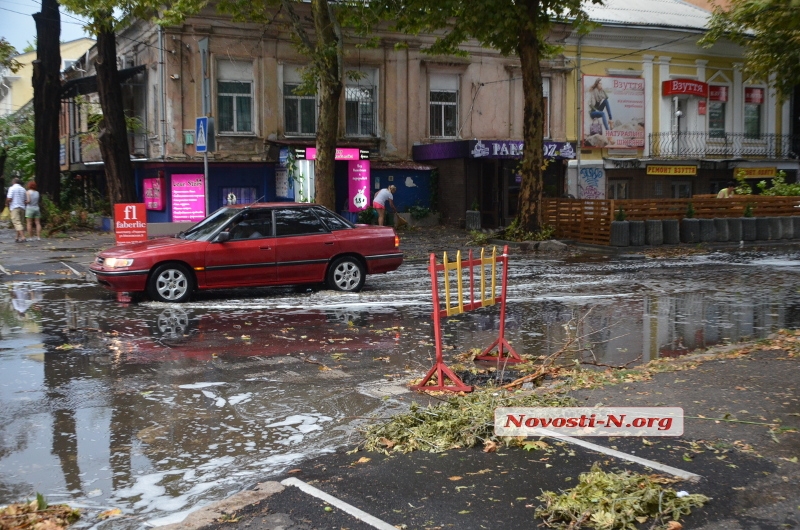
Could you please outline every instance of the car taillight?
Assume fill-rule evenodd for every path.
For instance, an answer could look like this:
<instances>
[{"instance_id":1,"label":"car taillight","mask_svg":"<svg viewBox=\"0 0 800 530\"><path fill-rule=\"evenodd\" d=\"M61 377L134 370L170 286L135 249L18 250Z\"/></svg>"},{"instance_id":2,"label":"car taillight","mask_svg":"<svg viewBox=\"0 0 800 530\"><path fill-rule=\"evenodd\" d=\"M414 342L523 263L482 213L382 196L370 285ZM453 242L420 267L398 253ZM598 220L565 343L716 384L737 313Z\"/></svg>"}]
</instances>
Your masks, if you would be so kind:
<instances>
[{"instance_id":1,"label":"car taillight","mask_svg":"<svg viewBox=\"0 0 800 530\"><path fill-rule=\"evenodd\" d=\"M395 248L399 248L400 243L400 239L398 235L395 235Z\"/></svg>"}]
</instances>

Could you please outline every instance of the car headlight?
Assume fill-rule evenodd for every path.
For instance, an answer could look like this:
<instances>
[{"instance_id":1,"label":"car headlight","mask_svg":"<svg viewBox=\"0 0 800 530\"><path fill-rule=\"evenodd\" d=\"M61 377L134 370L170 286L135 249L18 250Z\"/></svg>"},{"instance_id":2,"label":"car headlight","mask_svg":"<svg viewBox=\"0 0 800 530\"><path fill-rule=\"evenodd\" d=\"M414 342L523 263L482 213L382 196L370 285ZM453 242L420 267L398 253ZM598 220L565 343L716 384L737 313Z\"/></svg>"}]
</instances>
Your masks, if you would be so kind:
<instances>
[{"instance_id":1,"label":"car headlight","mask_svg":"<svg viewBox=\"0 0 800 530\"><path fill-rule=\"evenodd\" d=\"M134 260L130 258L104 258L104 266L111 268L119 268L128 267L132 265Z\"/></svg>"}]
</instances>

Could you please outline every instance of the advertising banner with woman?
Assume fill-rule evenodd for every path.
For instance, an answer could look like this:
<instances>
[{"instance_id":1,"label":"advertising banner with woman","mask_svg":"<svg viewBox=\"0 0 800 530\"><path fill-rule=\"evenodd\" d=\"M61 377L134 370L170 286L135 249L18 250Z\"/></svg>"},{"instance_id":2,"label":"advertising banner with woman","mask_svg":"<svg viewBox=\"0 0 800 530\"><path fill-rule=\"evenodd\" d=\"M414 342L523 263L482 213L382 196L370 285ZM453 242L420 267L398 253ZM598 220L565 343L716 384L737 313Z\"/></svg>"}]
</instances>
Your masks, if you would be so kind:
<instances>
[{"instance_id":1,"label":"advertising banner with woman","mask_svg":"<svg viewBox=\"0 0 800 530\"><path fill-rule=\"evenodd\" d=\"M640 148L644 146L645 136L645 85L643 79L637 78L583 75L583 98L584 103L583 122L583 148Z\"/></svg>"}]
</instances>

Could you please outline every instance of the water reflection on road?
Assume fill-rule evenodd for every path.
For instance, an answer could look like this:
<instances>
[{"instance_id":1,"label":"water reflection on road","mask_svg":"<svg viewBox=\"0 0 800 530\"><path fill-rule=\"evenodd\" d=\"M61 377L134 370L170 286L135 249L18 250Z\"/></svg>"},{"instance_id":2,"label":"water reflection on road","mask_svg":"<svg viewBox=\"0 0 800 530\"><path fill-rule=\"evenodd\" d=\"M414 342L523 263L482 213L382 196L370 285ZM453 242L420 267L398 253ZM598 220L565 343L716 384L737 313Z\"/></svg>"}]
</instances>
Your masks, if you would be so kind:
<instances>
[{"instance_id":1,"label":"water reflection on road","mask_svg":"<svg viewBox=\"0 0 800 530\"><path fill-rule=\"evenodd\" d=\"M94 285L9 282L0 291L2 348L0 352L0 503L16 501L42 491L51 502L68 500L96 510L120 506L127 517L102 524L120 529L179 520L189 510L222 497L301 460L345 443L364 416L386 416L405 406L398 382L426 371L433 355L428 277L423 265L408 265L389 275L370 278L363 294L304 293L286 289L204 294L185 306L145 303L122 305ZM764 336L782 326L800 326L800 260L797 254L716 254L693 258L631 261L606 259L548 260L512 257L507 335L518 352L538 355L555 351L571 331L564 327L577 316L584 316L582 333L591 335L598 361L615 364L678 354L715 343ZM498 312L496 306L446 320L444 342L458 351L489 345L498 333Z\"/></svg>"}]
</instances>

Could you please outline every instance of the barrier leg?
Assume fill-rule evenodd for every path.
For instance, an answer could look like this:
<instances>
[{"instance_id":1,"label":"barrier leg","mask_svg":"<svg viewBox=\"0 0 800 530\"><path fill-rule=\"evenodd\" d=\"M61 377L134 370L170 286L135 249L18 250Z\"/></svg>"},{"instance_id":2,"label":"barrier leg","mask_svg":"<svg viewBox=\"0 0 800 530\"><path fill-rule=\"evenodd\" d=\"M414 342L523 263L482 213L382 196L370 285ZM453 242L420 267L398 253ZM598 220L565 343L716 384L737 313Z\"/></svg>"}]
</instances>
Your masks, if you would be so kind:
<instances>
[{"instance_id":1,"label":"barrier leg","mask_svg":"<svg viewBox=\"0 0 800 530\"><path fill-rule=\"evenodd\" d=\"M446 366L443 360L441 337L441 318L439 306L437 276L435 262L435 256L431 253L429 269L431 274L432 284L434 329L436 350L436 361L434 365L427 373L419 384L411 386L410 389L420 391L439 391L462 392L471 392L474 388L464 384L453 371ZM427 384L435 377L435 384L431 385Z\"/></svg>"},{"instance_id":2,"label":"barrier leg","mask_svg":"<svg viewBox=\"0 0 800 530\"><path fill-rule=\"evenodd\" d=\"M505 326L506 299L507 291L508 259L508 247L505 245L502 258L503 264L503 273L501 289L499 334L497 339L487 348L483 351L481 355L476 357L475 360L482 361L495 361L509 364L525 362L519 355L518 355L505 338L504 334ZM497 348L497 356L491 355L490 354L496 346ZM504 357L504 346L508 354Z\"/></svg>"}]
</instances>

